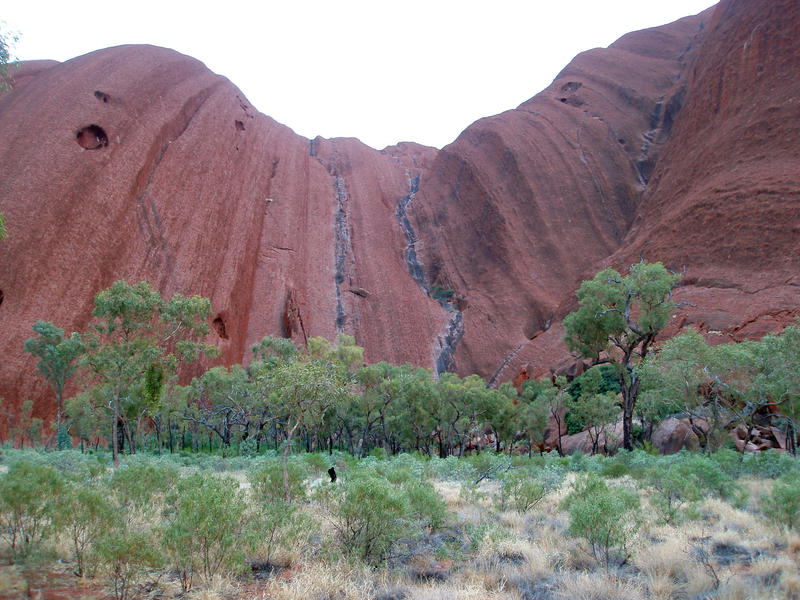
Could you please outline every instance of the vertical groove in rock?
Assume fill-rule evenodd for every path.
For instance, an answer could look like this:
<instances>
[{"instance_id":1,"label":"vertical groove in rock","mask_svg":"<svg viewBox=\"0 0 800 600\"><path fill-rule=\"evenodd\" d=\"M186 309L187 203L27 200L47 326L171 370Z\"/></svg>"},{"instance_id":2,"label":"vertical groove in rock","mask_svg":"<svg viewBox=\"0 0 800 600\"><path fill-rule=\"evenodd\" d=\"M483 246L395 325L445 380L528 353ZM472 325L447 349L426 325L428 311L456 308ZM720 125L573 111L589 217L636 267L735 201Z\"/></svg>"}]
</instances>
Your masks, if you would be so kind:
<instances>
[{"instance_id":1,"label":"vertical groove in rock","mask_svg":"<svg viewBox=\"0 0 800 600\"><path fill-rule=\"evenodd\" d=\"M335 283L337 303L336 331L341 334L345 329L348 318L343 302L342 291L342 286L345 285L345 289L349 289L352 282L354 265L354 257L351 238L351 226L348 214L348 197L344 178L337 176L334 183L337 203L335 218Z\"/></svg>"}]
</instances>

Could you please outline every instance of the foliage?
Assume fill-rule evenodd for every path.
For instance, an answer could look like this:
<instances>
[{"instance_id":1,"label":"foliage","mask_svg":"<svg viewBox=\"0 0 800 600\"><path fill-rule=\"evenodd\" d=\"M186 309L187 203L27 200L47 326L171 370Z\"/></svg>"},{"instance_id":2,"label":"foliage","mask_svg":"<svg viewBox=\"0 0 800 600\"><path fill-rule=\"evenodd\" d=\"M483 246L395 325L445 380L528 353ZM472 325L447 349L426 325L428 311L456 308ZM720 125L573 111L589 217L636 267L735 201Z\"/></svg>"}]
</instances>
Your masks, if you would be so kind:
<instances>
[{"instance_id":1,"label":"foliage","mask_svg":"<svg viewBox=\"0 0 800 600\"><path fill-rule=\"evenodd\" d=\"M648 263L643 260L630 267L627 275L623 275L612 269L604 269L592 279L583 282L576 294L579 301L579 309L564 318L565 341L569 349L595 361L604 360L616 365L622 397L624 448L633 450L632 420L641 382L636 367L640 361L646 358L657 335L667 324L675 305L671 299L671 291L677 284L680 276L670 274L660 262Z\"/></svg>"},{"instance_id":2,"label":"foliage","mask_svg":"<svg viewBox=\"0 0 800 600\"><path fill-rule=\"evenodd\" d=\"M587 427L592 447L592 454L596 454L599 449L599 442L603 437L606 452L616 449L616 443L609 444L608 426L613 426L619 416L617 392L613 391L613 386L608 384L605 374L607 370L600 367L594 367L582 375L580 385L575 387L575 395L570 394L566 398L566 407L569 411L565 416L568 433L577 433ZM578 423L578 431L570 431L570 423Z\"/></svg>"},{"instance_id":3,"label":"foliage","mask_svg":"<svg viewBox=\"0 0 800 600\"><path fill-rule=\"evenodd\" d=\"M118 447L116 424L121 421L127 427L130 410L146 411L147 406L136 407L130 404L142 398L141 389L145 385L147 373L152 373L155 365L167 372L173 373L180 362L192 362L204 354L214 354L216 350L197 341L209 331L207 322L211 312L209 300L198 296L187 298L177 293L167 302L144 280L132 286L121 280L96 295L91 330L84 337L87 349L84 364L108 399L112 415L112 452L116 464Z\"/></svg>"},{"instance_id":4,"label":"foliage","mask_svg":"<svg viewBox=\"0 0 800 600\"><path fill-rule=\"evenodd\" d=\"M84 576L89 551L104 532L119 528L123 525L115 506L111 503L107 489L97 484L88 483L82 480L69 481L63 493L54 504L53 520L57 527L67 535L72 546L76 566L74 573L79 577Z\"/></svg>"},{"instance_id":5,"label":"foliage","mask_svg":"<svg viewBox=\"0 0 800 600\"><path fill-rule=\"evenodd\" d=\"M0 536L8 543L13 558L25 558L40 547L41 542L51 533L51 519L54 507L64 489L64 478L51 466L27 460L21 460L12 464L7 473L0 478Z\"/></svg>"},{"instance_id":6,"label":"foliage","mask_svg":"<svg viewBox=\"0 0 800 600\"><path fill-rule=\"evenodd\" d=\"M269 503L286 498L283 476L283 468L281 460L276 457L267 457L255 463L248 475L255 498L260 502ZM290 498L295 501L302 501L306 495L306 483L307 473L303 464L298 460L287 461L287 470L290 494Z\"/></svg>"},{"instance_id":7,"label":"foliage","mask_svg":"<svg viewBox=\"0 0 800 600\"><path fill-rule=\"evenodd\" d=\"M442 286L437 284L432 286L431 291L431 297L437 300L446 302L451 300L455 294L454 290L445 288Z\"/></svg>"},{"instance_id":8,"label":"foliage","mask_svg":"<svg viewBox=\"0 0 800 600\"><path fill-rule=\"evenodd\" d=\"M373 564L385 559L392 544L407 531L408 521L408 508L406 496L385 479L369 472L360 472L345 480L322 488L318 497L330 511L337 534L337 541L342 552Z\"/></svg>"},{"instance_id":9,"label":"foliage","mask_svg":"<svg viewBox=\"0 0 800 600\"><path fill-rule=\"evenodd\" d=\"M57 411L57 430L61 429L62 397L66 383L75 374L78 364L78 359L83 355L85 348L80 335L74 331L70 337L65 338L63 330L46 321L38 321L32 326L38 337L28 338L24 344L24 350L39 359L36 370L44 377L55 392Z\"/></svg>"},{"instance_id":10,"label":"foliage","mask_svg":"<svg viewBox=\"0 0 800 600\"><path fill-rule=\"evenodd\" d=\"M441 528L445 523L447 515L446 505L430 482L424 481L408 481L403 485L402 490L406 498L408 507L407 516L410 520L422 526L433 530Z\"/></svg>"},{"instance_id":11,"label":"foliage","mask_svg":"<svg viewBox=\"0 0 800 600\"><path fill-rule=\"evenodd\" d=\"M13 60L11 51L19 38L17 34L0 30L0 93L8 91L13 80L9 73L9 68ZM0 214L0 242L5 235L4 220Z\"/></svg>"},{"instance_id":12,"label":"foliage","mask_svg":"<svg viewBox=\"0 0 800 600\"><path fill-rule=\"evenodd\" d=\"M505 505L506 500L513 509L521 513L527 512L536 506L544 498L546 491L544 484L532 476L531 472L519 471L510 471L504 478L501 485L501 496Z\"/></svg>"},{"instance_id":13,"label":"foliage","mask_svg":"<svg viewBox=\"0 0 800 600\"><path fill-rule=\"evenodd\" d=\"M260 500L258 510L254 516L252 524L256 535L256 549L260 556L266 563L271 564L274 551L280 547L289 547L296 549L298 545L313 529L313 524L310 517L299 509L298 505L294 503L286 503L280 496L267 501Z\"/></svg>"},{"instance_id":14,"label":"foliage","mask_svg":"<svg viewBox=\"0 0 800 600\"><path fill-rule=\"evenodd\" d=\"M164 545L168 559L179 574L185 592L191 587L193 576L198 573L207 582L218 572L231 572L243 566L247 550L254 544L253 529L248 527L250 519L246 497L240 490L236 480L211 474L197 473L181 479L168 499L169 510L164 513L167 523L164 535Z\"/></svg>"},{"instance_id":15,"label":"foliage","mask_svg":"<svg viewBox=\"0 0 800 600\"><path fill-rule=\"evenodd\" d=\"M591 368L571 381L567 389L568 392L573 399L577 399L584 393L595 395L610 392L616 394L621 393L617 369L613 365L607 364L601 364Z\"/></svg>"},{"instance_id":16,"label":"foliage","mask_svg":"<svg viewBox=\"0 0 800 600\"><path fill-rule=\"evenodd\" d=\"M156 567L161 564L162 558L158 550L158 545L147 532L123 526L106 530L96 541L94 545L94 553L113 583L115 600L126 600L133 597L133 588L148 567Z\"/></svg>"},{"instance_id":17,"label":"foliage","mask_svg":"<svg viewBox=\"0 0 800 600\"><path fill-rule=\"evenodd\" d=\"M596 560L603 562L607 569L616 561L624 565L631 556L636 536L643 522L639 498L635 491L621 486L610 486L602 479L594 475L589 475L578 480L571 491L562 503L562 508L568 510L570 518L569 531L571 535L583 537L589 543L592 554Z\"/></svg>"},{"instance_id":18,"label":"foliage","mask_svg":"<svg viewBox=\"0 0 800 600\"><path fill-rule=\"evenodd\" d=\"M775 481L769 494L761 496L761 509L768 518L778 525L793 529L800 525L800 478L796 472L786 474Z\"/></svg>"},{"instance_id":19,"label":"foliage","mask_svg":"<svg viewBox=\"0 0 800 600\"><path fill-rule=\"evenodd\" d=\"M157 507L157 499L161 499L172 490L179 478L178 467L149 460L129 460L115 471L110 481L110 488L115 492L117 502L129 524L140 518L146 519L154 513Z\"/></svg>"}]
</instances>

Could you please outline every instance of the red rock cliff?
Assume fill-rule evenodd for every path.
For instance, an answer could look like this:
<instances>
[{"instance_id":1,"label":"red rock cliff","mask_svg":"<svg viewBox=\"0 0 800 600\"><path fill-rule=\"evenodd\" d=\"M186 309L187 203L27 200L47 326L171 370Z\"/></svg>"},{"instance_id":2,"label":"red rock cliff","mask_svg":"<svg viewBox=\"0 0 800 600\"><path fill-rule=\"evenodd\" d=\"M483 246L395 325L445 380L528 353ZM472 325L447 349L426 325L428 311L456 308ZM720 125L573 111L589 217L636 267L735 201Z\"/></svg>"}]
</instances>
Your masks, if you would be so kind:
<instances>
[{"instance_id":1,"label":"red rock cliff","mask_svg":"<svg viewBox=\"0 0 800 600\"><path fill-rule=\"evenodd\" d=\"M713 10L662 27L626 35L610 47L582 53L560 73L551 86L516 109L478 121L442 151L407 143L376 151L353 139L305 139L255 110L231 83L188 57L157 47L131 46L106 49L60 64L44 61L23 67L15 90L0 97L0 209L6 216L10 236L0 245L0 394L11 411L32 397L41 416L52 412L52 397L22 347L35 320L45 318L70 331L86 327L95 293L119 278L151 280L166 296L176 292L208 295L215 311L210 339L221 347L225 363L249 361L249 346L268 334L304 339L344 332L355 335L370 361L386 360L485 375L498 382L570 367L559 319L570 309L577 284L606 264L623 267L643 255L686 273L679 296L694 303L677 316L672 330L692 322L720 339L736 339L780 327L794 317L800 304L798 209L800 205L800 77L800 5L790 0L726 0Z\"/></svg>"},{"instance_id":2,"label":"red rock cliff","mask_svg":"<svg viewBox=\"0 0 800 600\"><path fill-rule=\"evenodd\" d=\"M10 235L0 246L0 350L5 358L0 369L0 394L13 411L28 396L40 400L40 413L49 411L48 390L35 373L35 361L21 350L33 322L44 318L69 331L87 326L95 293L120 278L150 280L166 295L195 293L210 297L215 314L212 340L222 348L225 363L250 361L249 346L267 334L334 338L338 330L353 334L367 349L367 359L433 365L435 358L435 337L448 321L446 311L425 295L410 275L402 250L408 243L397 210L436 150L407 143L377 153L356 140L307 140L258 112L229 81L210 72L198 61L169 50L144 46L127 46L99 51L61 64L44 64L0 100L0 155L3 166L0 193Z\"/></svg>"}]
</instances>

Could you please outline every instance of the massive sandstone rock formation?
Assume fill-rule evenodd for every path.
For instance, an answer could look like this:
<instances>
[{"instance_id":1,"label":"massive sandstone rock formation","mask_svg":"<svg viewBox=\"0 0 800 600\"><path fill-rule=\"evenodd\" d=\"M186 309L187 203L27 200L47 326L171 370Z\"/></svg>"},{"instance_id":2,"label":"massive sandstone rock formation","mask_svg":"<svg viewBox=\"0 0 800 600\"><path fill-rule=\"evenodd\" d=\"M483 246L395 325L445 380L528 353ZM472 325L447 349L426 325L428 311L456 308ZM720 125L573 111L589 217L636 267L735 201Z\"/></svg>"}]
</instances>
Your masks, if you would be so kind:
<instances>
[{"instance_id":1,"label":"massive sandstone rock formation","mask_svg":"<svg viewBox=\"0 0 800 600\"><path fill-rule=\"evenodd\" d=\"M662 261L671 269L684 275L675 299L686 303L675 316L667 336L690 324L705 333L712 344L763 336L766 332L779 330L800 317L800 78L796 75L800 60L800 40L793 32L800 30L800 4L789 0L769 1L728 0L702 15L704 26L684 59L686 65L675 85L654 112L654 121L663 114L663 125L654 133L665 142L640 200L631 227L614 254L597 262L584 278L607 265L623 268L640 258ZM505 378L539 376L555 365L566 366L572 362L565 353L559 319L574 306L571 291L557 307L554 327L523 347L501 374Z\"/></svg>"},{"instance_id":2,"label":"massive sandstone rock formation","mask_svg":"<svg viewBox=\"0 0 800 600\"><path fill-rule=\"evenodd\" d=\"M212 341L221 347L225 363L249 361L249 346L269 334L296 338L353 333L370 361L386 360L479 374L498 381L541 374L573 363L562 344L560 319L570 308L577 283L605 264L624 266L642 255L687 273L679 294L696 306L683 309L673 328L691 322L723 340L759 334L792 320L800 303L797 254L800 156L799 6L790 0L724 0L716 8L656 29L628 34L606 49L591 50L576 57L548 88L514 110L478 121L442 151L405 142L378 152L353 139L305 139L256 110L232 84L189 57L157 47L127 46L101 50L65 63L31 62L18 72L15 90L0 97L0 209L7 217L9 236L0 246L0 396L12 411L30 397L44 416L52 410L51 395L35 373L35 361L20 350L34 320L48 319L70 332L87 326L95 293L120 278L150 280L163 292L208 295L214 310Z\"/></svg>"}]
</instances>

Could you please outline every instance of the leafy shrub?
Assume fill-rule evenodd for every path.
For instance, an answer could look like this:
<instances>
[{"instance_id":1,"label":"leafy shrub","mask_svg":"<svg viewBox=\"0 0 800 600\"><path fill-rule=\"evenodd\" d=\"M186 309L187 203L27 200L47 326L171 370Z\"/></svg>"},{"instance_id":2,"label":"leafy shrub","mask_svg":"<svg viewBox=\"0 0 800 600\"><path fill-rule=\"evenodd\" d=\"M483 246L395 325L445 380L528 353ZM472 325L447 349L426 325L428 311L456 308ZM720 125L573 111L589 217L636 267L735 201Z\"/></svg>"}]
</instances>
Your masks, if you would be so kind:
<instances>
[{"instance_id":1,"label":"leafy shrub","mask_svg":"<svg viewBox=\"0 0 800 600\"><path fill-rule=\"evenodd\" d=\"M580 433L589 423L586 422L577 417L575 411L567 411L564 416L564 423L567 435L574 435Z\"/></svg>"},{"instance_id":2,"label":"leafy shrub","mask_svg":"<svg viewBox=\"0 0 800 600\"><path fill-rule=\"evenodd\" d=\"M385 463L383 467L383 471L388 479L393 483L397 484L409 481L422 481L425 477L425 463L420 459L409 454L404 454L398 455Z\"/></svg>"},{"instance_id":3,"label":"leafy shrub","mask_svg":"<svg viewBox=\"0 0 800 600\"><path fill-rule=\"evenodd\" d=\"M649 500L665 522L675 522L681 515L681 506L686 509L685 514L689 516L694 513L691 505L710 495L714 495L726 499L733 499L735 504L741 504L741 496L747 490L736 488L732 479L723 469L718 462L703 455L682 452L671 457L665 457L655 463L650 467L647 478L658 493Z\"/></svg>"},{"instance_id":4,"label":"leafy shrub","mask_svg":"<svg viewBox=\"0 0 800 600\"><path fill-rule=\"evenodd\" d=\"M613 459L606 459L601 464L601 472L602 476L608 478L618 478L630 474L630 471L628 467L624 462Z\"/></svg>"},{"instance_id":5,"label":"leafy shrub","mask_svg":"<svg viewBox=\"0 0 800 600\"><path fill-rule=\"evenodd\" d=\"M160 567L162 558L158 550L158 546L147 532L136 530L123 526L108 529L99 537L94 545L94 553L112 581L114 589L114 596L116 600L126 600L131 597L132 589L148 567Z\"/></svg>"},{"instance_id":6,"label":"leafy shrub","mask_svg":"<svg viewBox=\"0 0 800 600\"><path fill-rule=\"evenodd\" d=\"M408 508L406 495L383 478L365 470L333 485L329 485L319 488L318 497L331 513L337 533L337 540L342 553L355 556L373 564L380 562L386 555L392 544L408 530Z\"/></svg>"},{"instance_id":7,"label":"leafy shrub","mask_svg":"<svg viewBox=\"0 0 800 600\"><path fill-rule=\"evenodd\" d=\"M408 509L408 518L418 522L431 529L438 529L445 523L447 514L446 505L433 486L428 481L409 481L402 487L406 497Z\"/></svg>"},{"instance_id":8,"label":"leafy shrub","mask_svg":"<svg viewBox=\"0 0 800 600\"><path fill-rule=\"evenodd\" d=\"M280 500L285 500L284 478L282 462L278 457L267 457L255 463L247 475L255 495L259 500L269 502ZM290 493L293 500L303 500L306 496L306 480L307 474L304 461L296 460L288 460L287 467Z\"/></svg>"},{"instance_id":9,"label":"leafy shrub","mask_svg":"<svg viewBox=\"0 0 800 600\"><path fill-rule=\"evenodd\" d=\"M331 458L320 453L317 452L313 453L307 453L302 456L305 462L311 470L313 472L318 474L326 472L330 465L334 463Z\"/></svg>"},{"instance_id":10,"label":"leafy shrub","mask_svg":"<svg viewBox=\"0 0 800 600\"><path fill-rule=\"evenodd\" d=\"M191 588L193 576L198 573L207 581L218 572L230 572L244 566L246 549L252 546L254 540L252 528L248 528L249 518L245 494L240 491L236 480L203 473L197 473L179 480L175 490L168 498L169 509L165 512L166 528L163 542L168 558L179 574L184 590Z\"/></svg>"},{"instance_id":11,"label":"leafy shrub","mask_svg":"<svg viewBox=\"0 0 800 600\"><path fill-rule=\"evenodd\" d=\"M65 451L54 452L43 455L45 461L67 477L77 481L84 481L101 475L106 471L107 465L102 459L102 455L93 455L82 453L76 450L63 450Z\"/></svg>"},{"instance_id":12,"label":"leafy shrub","mask_svg":"<svg viewBox=\"0 0 800 600\"><path fill-rule=\"evenodd\" d=\"M13 463L6 474L0 478L0 534L8 543L13 557L25 557L30 555L52 531L51 518L54 504L64 490L64 478L51 466L26 460L22 460Z\"/></svg>"},{"instance_id":13,"label":"leafy shrub","mask_svg":"<svg viewBox=\"0 0 800 600\"><path fill-rule=\"evenodd\" d=\"M242 456L254 456L258 454L258 444L256 438L251 436L240 442L239 447L239 454Z\"/></svg>"},{"instance_id":14,"label":"leafy shrub","mask_svg":"<svg viewBox=\"0 0 800 600\"><path fill-rule=\"evenodd\" d=\"M129 457L128 461L114 472L110 484L116 495L117 501L127 517L128 523L132 522L134 518L150 516L157 507L156 499L165 497L175 485L179 477L179 471L173 464L144 457L139 458Z\"/></svg>"},{"instance_id":15,"label":"leafy shrub","mask_svg":"<svg viewBox=\"0 0 800 600\"><path fill-rule=\"evenodd\" d=\"M573 399L580 397L583 393L596 394L600 394L610 392L616 394L620 393L619 377L615 366L610 364L605 364L592 368L600 372L599 385L595 382L591 380L591 375L587 375L588 371L572 380L567 390ZM591 388L584 384L588 381L591 381Z\"/></svg>"},{"instance_id":16,"label":"leafy shrub","mask_svg":"<svg viewBox=\"0 0 800 600\"><path fill-rule=\"evenodd\" d=\"M57 434L56 445L57 449L61 451L66 450L70 450L73 448L72 439L68 432L67 426L63 423L59 428Z\"/></svg>"},{"instance_id":17,"label":"leafy shrub","mask_svg":"<svg viewBox=\"0 0 800 600\"><path fill-rule=\"evenodd\" d=\"M765 515L777 525L792 529L800 525L800 479L796 472L786 474L774 482L770 494L761 496L761 508Z\"/></svg>"},{"instance_id":18,"label":"leafy shrub","mask_svg":"<svg viewBox=\"0 0 800 600\"><path fill-rule=\"evenodd\" d=\"M796 461L789 453L780 453L774 450L769 450L755 453L748 453L745 457L743 463L743 472L756 477L778 478L794 471L796 473L797 465Z\"/></svg>"},{"instance_id":19,"label":"leafy shrub","mask_svg":"<svg viewBox=\"0 0 800 600\"><path fill-rule=\"evenodd\" d=\"M607 569L616 558L623 565L630 558L635 537L642 524L642 517L639 498L635 491L622 487L608 486L604 480L591 474L578 480L573 489L562 502L562 508L568 510L570 518L569 533L575 536L583 537L589 543L592 554L596 560L603 562Z\"/></svg>"},{"instance_id":20,"label":"leafy shrub","mask_svg":"<svg viewBox=\"0 0 800 600\"><path fill-rule=\"evenodd\" d=\"M543 499L546 493L545 485L529 473L521 471L512 471L504 477L501 487L501 495L504 506L506 501L517 511L523 513L531 509Z\"/></svg>"},{"instance_id":21,"label":"leafy shrub","mask_svg":"<svg viewBox=\"0 0 800 600\"><path fill-rule=\"evenodd\" d=\"M728 498L732 496L734 491L733 481L729 475L720 467L718 463L702 455L684 453L680 454L682 459L669 468L675 469L678 475L683 481L683 488L687 497L696 500L710 493L722 498Z\"/></svg>"},{"instance_id":22,"label":"leafy shrub","mask_svg":"<svg viewBox=\"0 0 800 600\"><path fill-rule=\"evenodd\" d=\"M282 498L271 501L262 501L254 518L253 524L256 535L256 549L261 559L267 563L272 564L274 551L280 547L291 547L296 550L298 545L313 529L313 523L307 515L299 510L296 504L286 502Z\"/></svg>"},{"instance_id":23,"label":"leafy shrub","mask_svg":"<svg viewBox=\"0 0 800 600\"><path fill-rule=\"evenodd\" d=\"M89 550L105 531L122 526L118 513L108 497L107 491L96 485L91 485L84 482L69 482L60 498L54 504L53 521L68 537L72 546L76 563L75 574L80 577L84 575Z\"/></svg>"}]
</instances>

